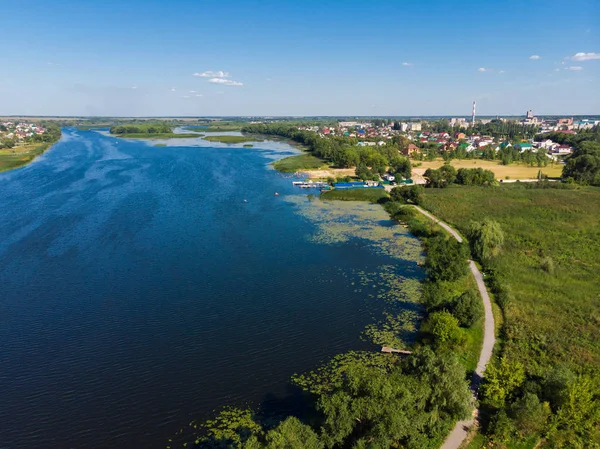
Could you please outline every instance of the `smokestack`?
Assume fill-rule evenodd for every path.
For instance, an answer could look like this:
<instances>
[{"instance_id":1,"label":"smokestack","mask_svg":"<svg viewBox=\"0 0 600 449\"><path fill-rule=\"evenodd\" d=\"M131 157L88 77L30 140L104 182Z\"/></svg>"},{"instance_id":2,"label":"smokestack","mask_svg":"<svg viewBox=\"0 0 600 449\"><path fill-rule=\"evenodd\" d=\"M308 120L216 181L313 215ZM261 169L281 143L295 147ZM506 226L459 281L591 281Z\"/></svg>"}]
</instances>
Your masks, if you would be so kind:
<instances>
[{"instance_id":1,"label":"smokestack","mask_svg":"<svg viewBox=\"0 0 600 449\"><path fill-rule=\"evenodd\" d=\"M472 125L474 128L475 123L476 107L476 101L473 101L472 118Z\"/></svg>"}]
</instances>

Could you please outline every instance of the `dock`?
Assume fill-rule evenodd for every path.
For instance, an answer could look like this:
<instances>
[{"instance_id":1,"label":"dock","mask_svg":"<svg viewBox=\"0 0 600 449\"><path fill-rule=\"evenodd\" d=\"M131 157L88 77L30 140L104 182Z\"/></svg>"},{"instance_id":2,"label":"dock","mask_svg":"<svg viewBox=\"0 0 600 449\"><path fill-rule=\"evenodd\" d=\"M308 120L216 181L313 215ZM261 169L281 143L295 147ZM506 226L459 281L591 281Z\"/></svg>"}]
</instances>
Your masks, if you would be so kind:
<instances>
[{"instance_id":1,"label":"dock","mask_svg":"<svg viewBox=\"0 0 600 449\"><path fill-rule=\"evenodd\" d=\"M392 348L390 347L384 346L381 348L381 352L386 353L395 353L407 355L412 354L412 351L402 350Z\"/></svg>"}]
</instances>

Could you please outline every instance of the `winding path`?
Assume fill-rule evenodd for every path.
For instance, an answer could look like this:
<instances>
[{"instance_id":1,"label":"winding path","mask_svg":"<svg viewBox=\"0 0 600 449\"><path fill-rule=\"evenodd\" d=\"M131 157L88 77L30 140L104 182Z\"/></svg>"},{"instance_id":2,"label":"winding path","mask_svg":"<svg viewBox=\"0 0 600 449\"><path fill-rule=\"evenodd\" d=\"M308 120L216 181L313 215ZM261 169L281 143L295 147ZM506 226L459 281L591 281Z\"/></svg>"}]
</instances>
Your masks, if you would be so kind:
<instances>
[{"instance_id":1,"label":"winding path","mask_svg":"<svg viewBox=\"0 0 600 449\"><path fill-rule=\"evenodd\" d=\"M491 358L495 341L495 327L491 301L484 282L482 274L474 262L475 261L469 260L469 267L476 281L478 289L482 298L484 307L484 334L483 343L478 362L471 384L471 388L474 395L476 395L487 364ZM469 429L473 424L479 411L475 408L472 419L457 422L455 426L440 449L458 449L467 436ZM430 213L418 206L413 206L420 212L438 224L447 231L459 242L463 242L463 239L457 231Z\"/></svg>"}]
</instances>

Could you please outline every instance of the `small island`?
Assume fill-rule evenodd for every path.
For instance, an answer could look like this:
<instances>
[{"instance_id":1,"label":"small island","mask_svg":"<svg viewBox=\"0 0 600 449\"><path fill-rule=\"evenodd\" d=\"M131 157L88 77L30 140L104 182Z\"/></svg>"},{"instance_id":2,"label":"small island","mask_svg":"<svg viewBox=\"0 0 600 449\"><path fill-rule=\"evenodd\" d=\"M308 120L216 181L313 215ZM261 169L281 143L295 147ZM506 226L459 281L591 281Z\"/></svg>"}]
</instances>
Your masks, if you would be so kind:
<instances>
[{"instance_id":1,"label":"small island","mask_svg":"<svg viewBox=\"0 0 600 449\"><path fill-rule=\"evenodd\" d=\"M204 134L194 133L174 133L172 127L164 123L145 123L141 124L129 124L113 126L110 129L110 133L122 138L147 139L158 139L181 138L195 138L202 137Z\"/></svg>"},{"instance_id":2,"label":"small island","mask_svg":"<svg viewBox=\"0 0 600 449\"><path fill-rule=\"evenodd\" d=\"M250 142L255 142L260 141L254 138L244 136L230 135L218 135L214 136L204 136L204 140L211 142L216 142L232 144Z\"/></svg>"}]
</instances>

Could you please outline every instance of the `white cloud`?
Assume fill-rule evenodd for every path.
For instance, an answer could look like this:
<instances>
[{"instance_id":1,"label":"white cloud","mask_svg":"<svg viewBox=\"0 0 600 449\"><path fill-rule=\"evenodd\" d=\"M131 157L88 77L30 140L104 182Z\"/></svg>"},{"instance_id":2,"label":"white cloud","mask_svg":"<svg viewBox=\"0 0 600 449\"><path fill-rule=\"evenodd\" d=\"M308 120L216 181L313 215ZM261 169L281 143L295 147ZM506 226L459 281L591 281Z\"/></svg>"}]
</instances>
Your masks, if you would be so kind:
<instances>
[{"instance_id":1,"label":"white cloud","mask_svg":"<svg viewBox=\"0 0 600 449\"><path fill-rule=\"evenodd\" d=\"M134 89L134 90L138 88L136 87L138 86L134 85L130 88L133 89Z\"/></svg>"},{"instance_id":2,"label":"white cloud","mask_svg":"<svg viewBox=\"0 0 600 449\"><path fill-rule=\"evenodd\" d=\"M190 90L189 93L195 93L198 91L192 90Z\"/></svg>"},{"instance_id":3,"label":"white cloud","mask_svg":"<svg viewBox=\"0 0 600 449\"><path fill-rule=\"evenodd\" d=\"M231 80L224 79L220 78L212 78L208 80L208 81L212 83L224 85L233 86L243 86L243 83Z\"/></svg>"},{"instance_id":4,"label":"white cloud","mask_svg":"<svg viewBox=\"0 0 600 449\"><path fill-rule=\"evenodd\" d=\"M504 70L500 70L498 73L502 74L506 72Z\"/></svg>"},{"instance_id":5,"label":"white cloud","mask_svg":"<svg viewBox=\"0 0 600 449\"><path fill-rule=\"evenodd\" d=\"M537 60L541 59L541 56L537 55L532 55L528 58L531 60Z\"/></svg>"},{"instance_id":6,"label":"white cloud","mask_svg":"<svg viewBox=\"0 0 600 449\"><path fill-rule=\"evenodd\" d=\"M266 81L270 81L269 82L273 80L270 78L266 78Z\"/></svg>"},{"instance_id":7,"label":"white cloud","mask_svg":"<svg viewBox=\"0 0 600 449\"><path fill-rule=\"evenodd\" d=\"M199 97L203 97L203 94L197 94L194 96Z\"/></svg>"},{"instance_id":8,"label":"white cloud","mask_svg":"<svg viewBox=\"0 0 600 449\"><path fill-rule=\"evenodd\" d=\"M188 96L181 96L181 98L191 98Z\"/></svg>"},{"instance_id":9,"label":"white cloud","mask_svg":"<svg viewBox=\"0 0 600 449\"><path fill-rule=\"evenodd\" d=\"M174 92L177 90L174 88L169 89L173 92Z\"/></svg>"},{"instance_id":10,"label":"white cloud","mask_svg":"<svg viewBox=\"0 0 600 449\"><path fill-rule=\"evenodd\" d=\"M486 69L486 68L481 67L476 70L479 72L486 72L490 71L490 69Z\"/></svg>"},{"instance_id":11,"label":"white cloud","mask_svg":"<svg viewBox=\"0 0 600 449\"><path fill-rule=\"evenodd\" d=\"M192 75L195 76L209 78L228 78L230 77L229 73L223 71L219 71L213 72L215 71L206 71L201 73L197 72Z\"/></svg>"},{"instance_id":12,"label":"white cloud","mask_svg":"<svg viewBox=\"0 0 600 449\"><path fill-rule=\"evenodd\" d=\"M402 65L402 66L407 67L411 67L415 65L412 63L407 62L403 62Z\"/></svg>"},{"instance_id":13,"label":"white cloud","mask_svg":"<svg viewBox=\"0 0 600 449\"><path fill-rule=\"evenodd\" d=\"M600 53L596 53L592 52L588 53L580 52L572 56L570 59L576 61L584 61L600 59Z\"/></svg>"},{"instance_id":14,"label":"white cloud","mask_svg":"<svg viewBox=\"0 0 600 449\"><path fill-rule=\"evenodd\" d=\"M583 67L579 66L572 66L568 67L565 67L565 70L575 71L579 71L583 70Z\"/></svg>"},{"instance_id":15,"label":"white cloud","mask_svg":"<svg viewBox=\"0 0 600 449\"><path fill-rule=\"evenodd\" d=\"M555 68L554 70L555 72L559 72L561 70L559 68Z\"/></svg>"}]
</instances>

